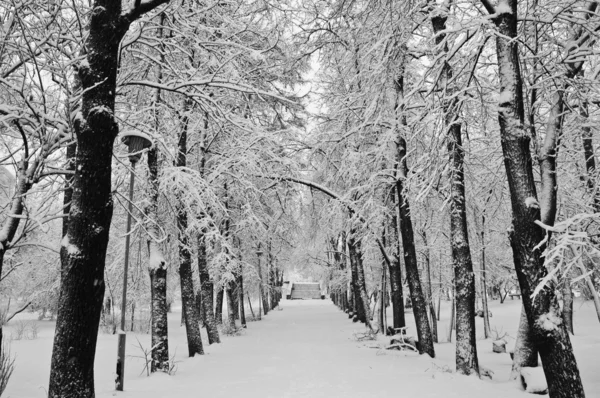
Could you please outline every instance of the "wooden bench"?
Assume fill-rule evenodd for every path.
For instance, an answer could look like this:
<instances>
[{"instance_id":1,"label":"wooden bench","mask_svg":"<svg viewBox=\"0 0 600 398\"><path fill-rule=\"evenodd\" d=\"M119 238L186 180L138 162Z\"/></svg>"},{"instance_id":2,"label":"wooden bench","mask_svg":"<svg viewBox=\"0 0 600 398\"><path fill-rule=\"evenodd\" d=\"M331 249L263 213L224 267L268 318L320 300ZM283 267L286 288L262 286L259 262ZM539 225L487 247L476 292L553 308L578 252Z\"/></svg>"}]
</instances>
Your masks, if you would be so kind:
<instances>
[{"instance_id":1,"label":"wooden bench","mask_svg":"<svg viewBox=\"0 0 600 398\"><path fill-rule=\"evenodd\" d=\"M513 301L514 297L518 297L516 298L521 299L521 294L519 293L515 293L513 294L509 294L509 295Z\"/></svg>"}]
</instances>

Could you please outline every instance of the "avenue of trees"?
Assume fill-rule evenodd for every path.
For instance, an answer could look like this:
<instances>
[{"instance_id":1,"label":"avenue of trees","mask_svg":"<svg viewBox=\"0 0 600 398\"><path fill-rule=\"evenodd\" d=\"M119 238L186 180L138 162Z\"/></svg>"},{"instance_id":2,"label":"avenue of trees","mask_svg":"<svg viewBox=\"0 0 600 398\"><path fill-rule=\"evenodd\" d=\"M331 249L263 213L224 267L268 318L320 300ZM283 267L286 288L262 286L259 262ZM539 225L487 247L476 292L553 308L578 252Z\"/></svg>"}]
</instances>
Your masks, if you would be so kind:
<instances>
[{"instance_id":1,"label":"avenue of trees","mask_svg":"<svg viewBox=\"0 0 600 398\"><path fill-rule=\"evenodd\" d=\"M569 335L573 330L572 287L594 302L600 318L598 251L600 201L595 153L597 137L600 10L596 1L516 0L257 1L236 0L14 0L0 3L0 287L3 297L21 297L25 306L4 312L3 321L28 307L57 318L48 397L93 397L95 346L100 329L120 334L115 308L122 306L133 331L137 313L149 312L153 371L171 371L166 314L176 297L181 303L189 356L204 354L203 344L219 344L221 333L230 333L274 309L281 298L285 270L299 269L322 278L334 302L373 333L405 328L405 305L413 308L419 352L435 358L435 343L445 341L437 327L441 297L451 299L456 331L456 372L480 375L475 336L475 316L484 316L484 335L491 338L487 297L504 299L511 290L520 290L523 306L513 366L514 379L522 366L543 366L551 398L585 396ZM121 302L124 258L129 258L127 302ZM391 302L393 325L385 325L387 299ZM201 341L200 327L207 328L208 342Z\"/></svg>"}]
</instances>

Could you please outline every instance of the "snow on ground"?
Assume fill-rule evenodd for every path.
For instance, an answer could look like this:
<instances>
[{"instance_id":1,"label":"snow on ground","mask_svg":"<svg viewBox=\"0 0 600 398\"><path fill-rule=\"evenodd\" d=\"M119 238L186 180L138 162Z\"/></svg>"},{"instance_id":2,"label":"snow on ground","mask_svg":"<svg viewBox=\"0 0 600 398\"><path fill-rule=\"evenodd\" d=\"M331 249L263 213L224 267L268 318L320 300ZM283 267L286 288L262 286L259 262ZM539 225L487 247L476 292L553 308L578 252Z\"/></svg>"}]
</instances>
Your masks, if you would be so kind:
<instances>
[{"instance_id":1,"label":"snow on ground","mask_svg":"<svg viewBox=\"0 0 600 398\"><path fill-rule=\"evenodd\" d=\"M241 336L224 337L221 345L205 346L206 355L190 359L186 357L185 330L180 325L180 313L169 314L170 350L178 362L175 375L156 374L148 378L143 371L143 361L134 357L141 355L136 336L145 348L149 348L149 335L128 335L125 392L114 393L114 369L116 364L117 336L105 334L99 336L96 358L96 389L98 398L118 397L139 398L195 397L201 394L213 397L230 397L241 394L245 397L393 397L400 395L411 397L467 397L506 398L531 396L507 381L511 366L510 355L492 353L492 339L478 341L480 364L494 372L492 381L454 375L454 344L443 343L436 345L437 358L433 360L413 353L370 348L388 342L382 337L377 341L357 342L354 335L365 330L361 325L353 323L328 300L283 301L280 310L271 311L261 322L249 322ZM38 326L38 338L31 340L12 340L12 352L16 354L16 368L4 396L14 398L46 397L54 323L49 321L34 321ZM574 347L588 397L600 396L600 366L597 358L600 353L600 328L591 303L576 302ZM508 301L503 304L492 302L492 329L515 337L519 318L520 300ZM442 302L442 320L439 327L440 341L445 341L450 308L449 302ZM15 333L17 323L14 319L5 329L5 337ZM415 330L412 312L406 312L410 332ZM483 324L478 317L478 337L482 338ZM31 318L33 314L23 314L20 319Z\"/></svg>"}]
</instances>

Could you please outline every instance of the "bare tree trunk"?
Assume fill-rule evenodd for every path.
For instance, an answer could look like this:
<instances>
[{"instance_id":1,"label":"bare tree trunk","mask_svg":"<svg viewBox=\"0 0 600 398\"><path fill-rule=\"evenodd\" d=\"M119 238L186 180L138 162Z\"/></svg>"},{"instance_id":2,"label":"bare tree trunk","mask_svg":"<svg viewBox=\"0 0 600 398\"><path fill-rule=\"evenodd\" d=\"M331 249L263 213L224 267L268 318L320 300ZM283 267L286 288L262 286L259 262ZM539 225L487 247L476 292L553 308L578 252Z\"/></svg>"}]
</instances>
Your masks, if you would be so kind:
<instances>
[{"instance_id":1,"label":"bare tree trunk","mask_svg":"<svg viewBox=\"0 0 600 398\"><path fill-rule=\"evenodd\" d=\"M489 312L487 292L487 279L486 268L485 245L485 207L482 213L481 244L481 275L482 297L482 308L484 319L484 335L487 340L491 335L491 331L489 317Z\"/></svg>"},{"instance_id":2,"label":"bare tree trunk","mask_svg":"<svg viewBox=\"0 0 600 398\"><path fill-rule=\"evenodd\" d=\"M541 255L544 250L544 245L539 245L543 237L543 230L534 222L541 219L532 167L532 161L529 147L530 138L524 125L524 109L521 72L519 64L517 34L517 0L507 0L508 7L499 12L487 1L483 3L491 14L497 15L493 19L498 29L496 40L500 87L502 98L498 108L501 140L508 183L510 191L513 217L511 240L516 269L524 305L535 346L540 354L551 398L577 398L585 396L568 333L561 319L556 295L552 285L548 286L532 298L533 291L547 274Z\"/></svg>"},{"instance_id":3,"label":"bare tree trunk","mask_svg":"<svg viewBox=\"0 0 600 398\"><path fill-rule=\"evenodd\" d=\"M231 285L231 282L228 282L226 289L227 298L228 320L229 326L232 332L237 328L236 324L235 313L235 308L236 304L235 304L233 288Z\"/></svg>"},{"instance_id":4,"label":"bare tree trunk","mask_svg":"<svg viewBox=\"0 0 600 398\"><path fill-rule=\"evenodd\" d=\"M215 308L215 320L218 325L222 324L222 314L223 308L224 294L224 290L223 286L219 286L217 289L216 301Z\"/></svg>"},{"instance_id":5,"label":"bare tree trunk","mask_svg":"<svg viewBox=\"0 0 600 398\"><path fill-rule=\"evenodd\" d=\"M360 246L360 242L354 240L354 235L355 231L351 231L347 238L348 250L350 258L350 262L352 275L352 287L355 309L355 313L359 321L370 327L369 310L369 304L368 297L364 283L364 269L362 272L362 279L359 274L362 264Z\"/></svg>"},{"instance_id":6,"label":"bare tree trunk","mask_svg":"<svg viewBox=\"0 0 600 398\"><path fill-rule=\"evenodd\" d=\"M402 277L401 271L400 254L402 250L399 237L398 226L398 216L397 195L394 189L393 198L394 210L392 218L392 230L391 238L396 246L396 252L389 266L391 295L393 316L393 328L395 329L402 328L406 326L404 311L404 303Z\"/></svg>"},{"instance_id":7,"label":"bare tree trunk","mask_svg":"<svg viewBox=\"0 0 600 398\"><path fill-rule=\"evenodd\" d=\"M189 356L192 357L198 354L204 354L201 338L200 327L200 319L195 300L191 263L191 255L189 249L189 243L187 234L188 218L187 211L182 203L178 203L177 216L178 237L179 251L179 270L181 290L182 312L185 322ZM182 168L187 166L187 148L188 120L185 115L182 121L183 125L179 136L177 166ZM186 99L183 107L187 110L189 105Z\"/></svg>"},{"instance_id":8,"label":"bare tree trunk","mask_svg":"<svg viewBox=\"0 0 600 398\"><path fill-rule=\"evenodd\" d=\"M406 117L404 111L404 62L402 59L398 66L398 72L394 79L394 85L396 96L395 112L396 116L396 166L398 174L396 180L396 188L397 202L405 265L419 342L420 354L426 353L433 358L435 353L431 331L427 313L427 304L425 300L420 281L413 229L408 198L405 196L403 182L407 178L408 170L406 162L406 142L402 135L402 129L407 127ZM404 48L398 48L397 52L403 52Z\"/></svg>"},{"instance_id":9,"label":"bare tree trunk","mask_svg":"<svg viewBox=\"0 0 600 398\"><path fill-rule=\"evenodd\" d=\"M113 116L116 88L117 56L120 39L124 35L114 31L121 12L120 1L99 8L91 15L89 35L86 43L89 67L79 69L83 91L81 112L84 120L78 133L77 167L73 180L73 191L68 228L61 249L62 270L71 270L61 274L61 285L49 383L48 396L54 398L94 397L94 363L101 308L105 289L104 278L105 259L113 207L111 192L111 166L113 142L118 132L118 126Z\"/></svg>"},{"instance_id":10,"label":"bare tree trunk","mask_svg":"<svg viewBox=\"0 0 600 398\"><path fill-rule=\"evenodd\" d=\"M452 254L455 277L456 307L456 364L457 372L467 375L474 373L479 374L475 334L475 306L476 300L475 281L469 243L468 234L464 177L464 151L462 147L462 127L459 121L458 108L460 102L454 99L443 99L443 107L445 122L444 126L448 131L448 150L451 167L450 184L450 225ZM446 54L449 50L445 40L445 35L448 7L447 3L443 4L431 18L436 44L440 53ZM450 64L444 59L441 84L446 85L451 81L453 72ZM447 87L451 94L455 92L454 87Z\"/></svg>"},{"instance_id":11,"label":"bare tree trunk","mask_svg":"<svg viewBox=\"0 0 600 398\"><path fill-rule=\"evenodd\" d=\"M572 334L574 334L573 321L573 296L571 288L571 279L566 275L562 280L562 289L563 302L562 319L565 324L568 331Z\"/></svg>"},{"instance_id":12,"label":"bare tree trunk","mask_svg":"<svg viewBox=\"0 0 600 398\"><path fill-rule=\"evenodd\" d=\"M425 264L427 276L426 299L428 303L432 332L432 336L434 343L438 343L438 335L436 314L435 307L433 301L432 286L430 264L430 250L429 243L427 237L426 231L422 230L422 235L425 245Z\"/></svg>"},{"instance_id":13,"label":"bare tree trunk","mask_svg":"<svg viewBox=\"0 0 600 398\"><path fill-rule=\"evenodd\" d=\"M386 287L386 266L385 261L382 265L382 272L379 299L378 324L379 332L384 335L386 334L385 315L385 297L387 288Z\"/></svg>"},{"instance_id":14,"label":"bare tree trunk","mask_svg":"<svg viewBox=\"0 0 600 398\"><path fill-rule=\"evenodd\" d=\"M249 306L249 308L251 312L253 319L256 319L255 314L252 307L250 296L251 295L247 294L247 299Z\"/></svg>"},{"instance_id":15,"label":"bare tree trunk","mask_svg":"<svg viewBox=\"0 0 600 398\"><path fill-rule=\"evenodd\" d=\"M510 378L512 380L519 380L521 383L520 372L523 367L538 367L538 352L533 341L529 340L532 338L530 332L529 325L524 307L522 306L518 332L517 330L517 337L514 350L513 361Z\"/></svg>"},{"instance_id":16,"label":"bare tree trunk","mask_svg":"<svg viewBox=\"0 0 600 398\"><path fill-rule=\"evenodd\" d=\"M204 234L198 234L198 263L200 284L200 288L202 296L202 302L205 324L207 330L208 340L209 344L220 343L220 338L215 318L215 314L213 311L213 291L214 287L209 274L207 266L207 259L205 238Z\"/></svg>"},{"instance_id":17,"label":"bare tree trunk","mask_svg":"<svg viewBox=\"0 0 600 398\"><path fill-rule=\"evenodd\" d=\"M238 291L238 300L237 300L239 307L239 312L241 324L243 328L246 328L246 321L244 303L244 299L243 276L243 270L241 264L237 281Z\"/></svg>"}]
</instances>

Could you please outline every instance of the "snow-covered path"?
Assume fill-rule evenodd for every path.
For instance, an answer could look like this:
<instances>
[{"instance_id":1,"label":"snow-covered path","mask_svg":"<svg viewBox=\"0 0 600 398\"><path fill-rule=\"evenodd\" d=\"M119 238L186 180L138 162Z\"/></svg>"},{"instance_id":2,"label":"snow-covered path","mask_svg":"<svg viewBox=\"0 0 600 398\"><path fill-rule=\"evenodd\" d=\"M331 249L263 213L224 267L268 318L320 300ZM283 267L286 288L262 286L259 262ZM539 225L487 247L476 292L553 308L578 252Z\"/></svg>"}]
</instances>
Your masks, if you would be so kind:
<instances>
[{"instance_id":1,"label":"snow-covered path","mask_svg":"<svg viewBox=\"0 0 600 398\"><path fill-rule=\"evenodd\" d=\"M126 397L192 397L202 393L212 397L341 397L396 397L400 395L408 397L494 397L527 396L510 384L497 384L447 373L445 364L436 365L431 359L411 353L385 351L366 347L373 346L378 342L356 342L354 334L363 330L361 325L354 324L328 300L327 301L283 301L281 310L273 311L260 322L251 322L242 336L226 338L222 344L208 347L206 356L186 360L173 378L163 375L133 379L127 383ZM114 396L112 391L105 391L100 397Z\"/></svg>"},{"instance_id":2,"label":"snow-covered path","mask_svg":"<svg viewBox=\"0 0 600 398\"><path fill-rule=\"evenodd\" d=\"M180 327L180 313L169 314L170 350L178 362L175 375L156 374L146 378L136 337L144 347L149 348L149 335L128 335L125 392L115 393L113 381L117 342L116 335L99 334L95 365L96 396L100 398L117 397L132 398L251 397L345 397L478 397L493 398L532 397L507 381L511 363L508 354L492 354L490 340L478 339L478 351L480 364L495 371L493 382L454 374L454 344L436 344L437 359L408 352L388 351L377 347L390 341L383 337L378 341L357 342L354 334L364 331L364 326L352 322L328 300L284 301L281 310L274 310L259 322L250 322L240 336L224 336L222 344L205 346L206 355L186 358L185 328ZM13 351L17 356L15 371L4 396L14 398L45 398L49 374L54 322L40 321L38 338L31 340L16 340L12 342ZM600 391L597 356L599 344L596 336L597 324L590 321L593 309L586 306L577 311L586 322L575 325L584 335L575 338L575 348L587 394L591 397ZM493 303L493 327L506 330L513 334L518 322L520 303L515 301L501 305ZM409 331L414 330L411 312L406 313ZM443 316L439 331L444 335L445 321ZM443 313L450 312L444 306Z\"/></svg>"}]
</instances>

